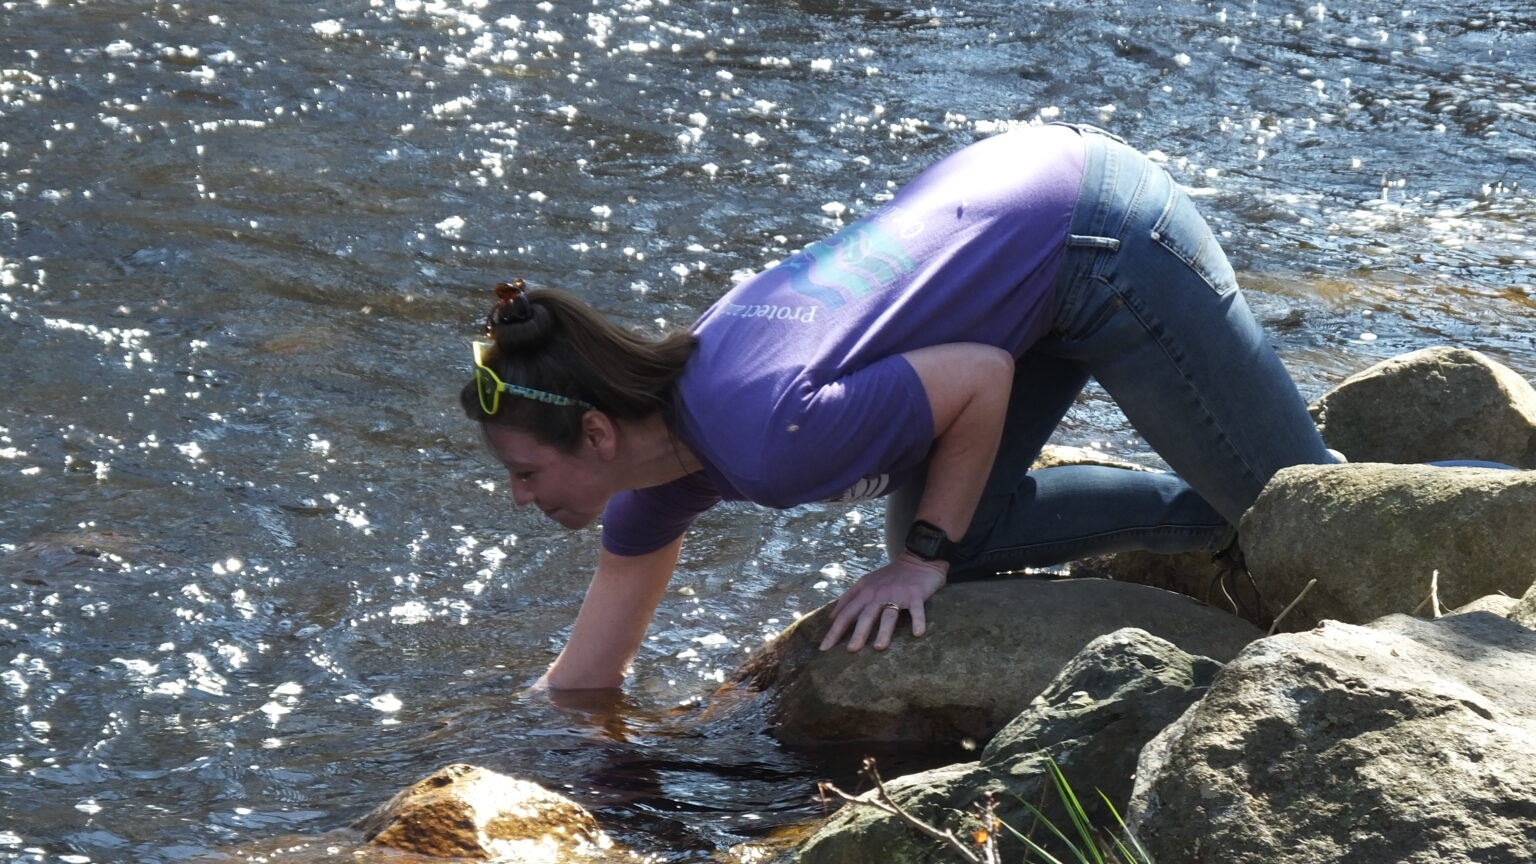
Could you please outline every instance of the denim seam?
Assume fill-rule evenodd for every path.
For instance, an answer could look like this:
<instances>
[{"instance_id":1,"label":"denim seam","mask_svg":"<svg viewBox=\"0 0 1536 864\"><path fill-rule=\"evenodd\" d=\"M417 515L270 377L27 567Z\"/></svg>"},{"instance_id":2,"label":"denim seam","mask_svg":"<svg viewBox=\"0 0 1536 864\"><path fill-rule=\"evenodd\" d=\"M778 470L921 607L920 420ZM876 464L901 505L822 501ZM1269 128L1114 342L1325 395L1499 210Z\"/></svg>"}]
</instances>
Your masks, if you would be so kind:
<instances>
[{"instance_id":1,"label":"denim seam","mask_svg":"<svg viewBox=\"0 0 1536 864\"><path fill-rule=\"evenodd\" d=\"M1150 165L1144 165L1142 170L1138 176L1135 190L1127 200L1129 205L1124 208L1121 223L1117 227L1113 235L1122 238L1129 233L1133 219L1149 187L1149 176L1154 167Z\"/></svg>"},{"instance_id":2,"label":"denim seam","mask_svg":"<svg viewBox=\"0 0 1536 864\"><path fill-rule=\"evenodd\" d=\"M1177 183L1170 178L1170 194L1150 234L1150 239L1160 247L1181 262L1219 297L1223 297L1237 289L1235 284L1224 288L1215 284L1190 256L1185 255L1182 251L1164 240L1165 230L1172 221L1180 201Z\"/></svg>"},{"instance_id":3,"label":"denim seam","mask_svg":"<svg viewBox=\"0 0 1536 864\"><path fill-rule=\"evenodd\" d=\"M1235 446L1224 425L1220 423L1198 387L1189 378L1175 348L1164 339L1165 328L1141 309L1130 296L1111 281L1109 287L1121 301L1121 305L1132 314L1176 370L1187 394L1192 395L1206 422L1213 426L1224 448L1246 472L1248 479L1256 479L1258 475L1255 469Z\"/></svg>"},{"instance_id":4,"label":"denim seam","mask_svg":"<svg viewBox=\"0 0 1536 864\"><path fill-rule=\"evenodd\" d=\"M1107 323L1125 303L1123 296L1115 290L1112 281L1099 272L1101 262L1096 262L1092 273L1083 279L1084 283L1098 283L1107 287L1116 301L1104 303L1101 308L1093 313L1093 317L1083 326L1078 327L1076 332L1069 333L1064 330L1058 330L1056 338L1064 346L1089 338Z\"/></svg>"},{"instance_id":5,"label":"denim seam","mask_svg":"<svg viewBox=\"0 0 1536 864\"><path fill-rule=\"evenodd\" d=\"M1107 223L1110 213L1106 203L1113 200L1113 191L1118 185L1121 168L1117 160L1106 158L1099 159L1099 188L1095 193L1094 205L1090 213L1087 229L1078 233L1096 236L1114 236L1107 229ZM1100 141L1101 148L1107 151L1107 145ZM1073 224L1072 229L1078 228Z\"/></svg>"}]
</instances>

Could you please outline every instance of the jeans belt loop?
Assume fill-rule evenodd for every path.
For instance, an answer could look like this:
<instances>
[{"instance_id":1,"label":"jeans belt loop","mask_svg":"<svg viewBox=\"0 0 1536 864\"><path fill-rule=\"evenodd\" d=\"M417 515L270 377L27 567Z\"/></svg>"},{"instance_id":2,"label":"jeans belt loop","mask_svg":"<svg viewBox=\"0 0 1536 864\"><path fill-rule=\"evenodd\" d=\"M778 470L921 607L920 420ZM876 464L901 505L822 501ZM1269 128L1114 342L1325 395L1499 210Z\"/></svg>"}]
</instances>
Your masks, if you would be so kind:
<instances>
[{"instance_id":1,"label":"jeans belt loop","mask_svg":"<svg viewBox=\"0 0 1536 864\"><path fill-rule=\"evenodd\" d=\"M1054 121L1046 125L1059 125L1074 129L1082 133L1096 134L1110 139L1123 145L1129 146L1125 139L1100 127L1087 123L1063 121Z\"/></svg>"},{"instance_id":2,"label":"jeans belt loop","mask_svg":"<svg viewBox=\"0 0 1536 864\"><path fill-rule=\"evenodd\" d=\"M1117 252L1122 242L1116 238L1088 235L1069 234L1066 241L1067 247L1078 247L1093 248Z\"/></svg>"}]
</instances>

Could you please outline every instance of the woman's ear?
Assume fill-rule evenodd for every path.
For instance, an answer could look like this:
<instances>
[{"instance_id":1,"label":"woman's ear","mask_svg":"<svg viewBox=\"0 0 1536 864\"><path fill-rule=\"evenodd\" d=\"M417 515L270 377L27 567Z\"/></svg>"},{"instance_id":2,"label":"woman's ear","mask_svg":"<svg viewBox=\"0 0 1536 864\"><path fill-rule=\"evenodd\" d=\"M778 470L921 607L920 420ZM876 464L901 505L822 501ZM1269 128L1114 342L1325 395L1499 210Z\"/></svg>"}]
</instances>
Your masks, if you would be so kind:
<instances>
[{"instance_id":1,"label":"woman's ear","mask_svg":"<svg viewBox=\"0 0 1536 864\"><path fill-rule=\"evenodd\" d=\"M582 441L604 459L610 459L617 453L618 443L618 428L610 416L599 410L593 409L585 411L582 420Z\"/></svg>"}]
</instances>

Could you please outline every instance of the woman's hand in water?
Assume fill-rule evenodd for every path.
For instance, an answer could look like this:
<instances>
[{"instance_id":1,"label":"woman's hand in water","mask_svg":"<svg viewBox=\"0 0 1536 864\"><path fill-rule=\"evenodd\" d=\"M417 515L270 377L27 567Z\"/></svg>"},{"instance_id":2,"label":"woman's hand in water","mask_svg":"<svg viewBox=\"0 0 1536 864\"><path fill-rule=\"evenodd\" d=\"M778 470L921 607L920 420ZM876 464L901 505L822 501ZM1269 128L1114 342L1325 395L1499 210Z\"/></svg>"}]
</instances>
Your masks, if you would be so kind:
<instances>
[{"instance_id":1,"label":"woman's hand in water","mask_svg":"<svg viewBox=\"0 0 1536 864\"><path fill-rule=\"evenodd\" d=\"M872 646L878 651L888 648L903 609L910 614L913 637L921 637L926 633L925 601L946 583L947 563L926 561L904 553L894 561L865 575L839 598L834 607L831 627L820 645L822 651L837 645L848 633L847 651L860 651L873 634Z\"/></svg>"}]
</instances>

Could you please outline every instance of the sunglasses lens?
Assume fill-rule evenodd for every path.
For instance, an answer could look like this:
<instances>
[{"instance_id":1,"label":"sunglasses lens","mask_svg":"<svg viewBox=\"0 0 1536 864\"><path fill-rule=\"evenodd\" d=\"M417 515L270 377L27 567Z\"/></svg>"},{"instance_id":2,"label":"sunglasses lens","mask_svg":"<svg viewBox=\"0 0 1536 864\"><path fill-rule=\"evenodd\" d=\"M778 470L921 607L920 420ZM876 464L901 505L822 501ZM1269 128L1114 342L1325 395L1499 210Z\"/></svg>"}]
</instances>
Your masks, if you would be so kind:
<instances>
[{"instance_id":1,"label":"sunglasses lens","mask_svg":"<svg viewBox=\"0 0 1536 864\"><path fill-rule=\"evenodd\" d=\"M500 389L500 382L490 370L482 366L476 366L475 371L475 377L481 408L488 415L495 415L499 409Z\"/></svg>"}]
</instances>

